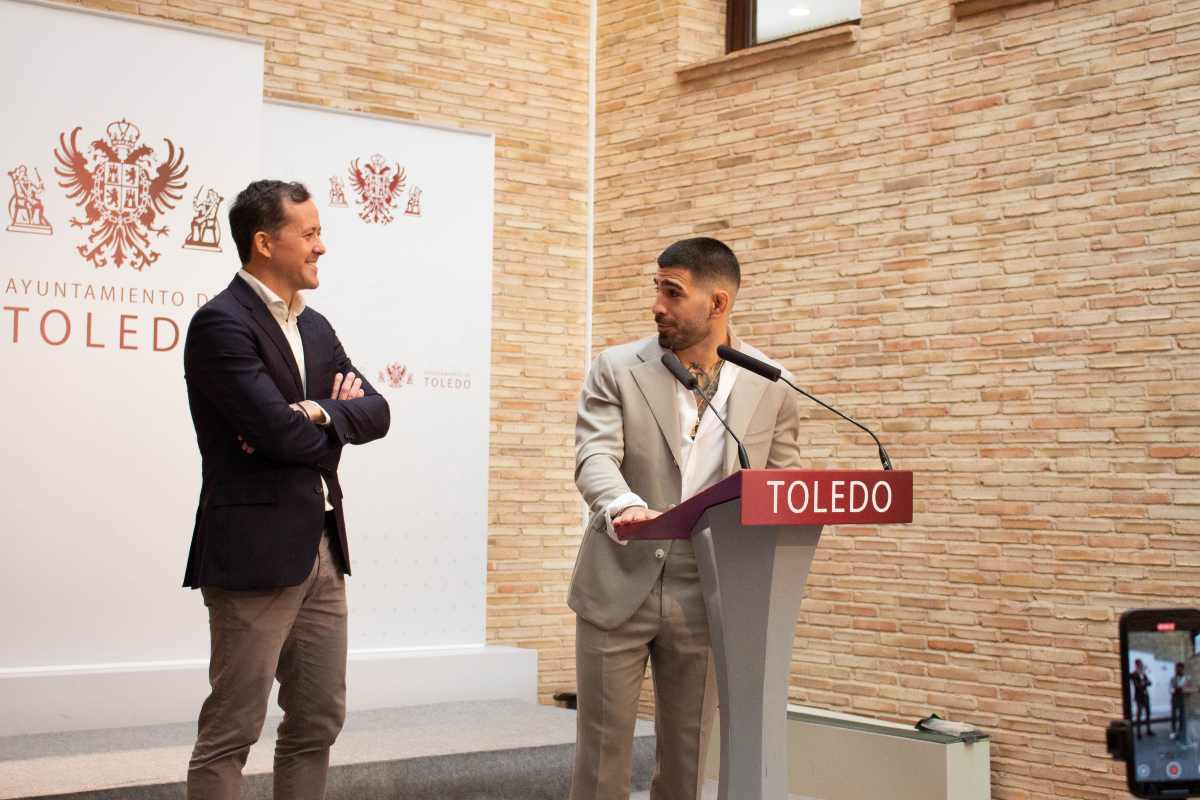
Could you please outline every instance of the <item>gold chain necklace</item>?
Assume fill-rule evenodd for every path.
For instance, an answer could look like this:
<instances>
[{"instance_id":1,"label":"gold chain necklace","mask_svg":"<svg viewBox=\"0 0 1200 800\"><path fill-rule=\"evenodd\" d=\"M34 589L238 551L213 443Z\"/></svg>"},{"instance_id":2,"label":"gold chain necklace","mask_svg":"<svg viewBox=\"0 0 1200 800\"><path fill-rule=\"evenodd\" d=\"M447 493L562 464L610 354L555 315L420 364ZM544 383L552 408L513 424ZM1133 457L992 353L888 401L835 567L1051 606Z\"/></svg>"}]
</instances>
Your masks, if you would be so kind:
<instances>
[{"instance_id":1,"label":"gold chain necklace","mask_svg":"<svg viewBox=\"0 0 1200 800\"><path fill-rule=\"evenodd\" d=\"M725 362L720 358L714 366L711 375L694 363L689 366L689 371L696 376L701 397L697 403L697 414L689 435L690 439L694 440L698 434L699 429L704 412L711 404L718 390L721 371Z\"/></svg>"}]
</instances>

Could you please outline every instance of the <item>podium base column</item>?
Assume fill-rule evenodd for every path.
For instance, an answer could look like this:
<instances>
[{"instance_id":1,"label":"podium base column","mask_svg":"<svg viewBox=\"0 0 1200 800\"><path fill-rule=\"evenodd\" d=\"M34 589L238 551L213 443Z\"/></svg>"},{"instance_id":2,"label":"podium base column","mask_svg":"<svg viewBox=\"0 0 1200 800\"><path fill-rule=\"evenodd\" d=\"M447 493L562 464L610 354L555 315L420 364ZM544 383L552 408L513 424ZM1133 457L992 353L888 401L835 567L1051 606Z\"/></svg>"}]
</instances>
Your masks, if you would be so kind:
<instances>
[{"instance_id":1,"label":"podium base column","mask_svg":"<svg viewBox=\"0 0 1200 800\"><path fill-rule=\"evenodd\" d=\"M820 536L821 526L742 526L740 499L709 508L697 526L693 541L702 582L719 694L721 730L721 767L718 800L788 800L786 721L792 644L803 590Z\"/></svg>"}]
</instances>

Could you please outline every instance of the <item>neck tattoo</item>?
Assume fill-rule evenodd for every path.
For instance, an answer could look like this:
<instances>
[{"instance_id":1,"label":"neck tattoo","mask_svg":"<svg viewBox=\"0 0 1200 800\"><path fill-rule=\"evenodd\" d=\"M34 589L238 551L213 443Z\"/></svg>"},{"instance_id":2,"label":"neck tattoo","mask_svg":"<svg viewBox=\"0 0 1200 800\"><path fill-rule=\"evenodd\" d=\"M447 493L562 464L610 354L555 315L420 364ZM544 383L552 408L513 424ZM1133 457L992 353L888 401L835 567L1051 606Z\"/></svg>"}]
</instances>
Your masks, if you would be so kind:
<instances>
[{"instance_id":1,"label":"neck tattoo","mask_svg":"<svg viewBox=\"0 0 1200 800\"><path fill-rule=\"evenodd\" d=\"M698 400L697 407L697 415L690 432L690 438L695 439L704 413L710 405L718 390L721 371L725 361L721 358L707 372L698 362L691 362L686 368L697 379L697 388L701 396Z\"/></svg>"}]
</instances>

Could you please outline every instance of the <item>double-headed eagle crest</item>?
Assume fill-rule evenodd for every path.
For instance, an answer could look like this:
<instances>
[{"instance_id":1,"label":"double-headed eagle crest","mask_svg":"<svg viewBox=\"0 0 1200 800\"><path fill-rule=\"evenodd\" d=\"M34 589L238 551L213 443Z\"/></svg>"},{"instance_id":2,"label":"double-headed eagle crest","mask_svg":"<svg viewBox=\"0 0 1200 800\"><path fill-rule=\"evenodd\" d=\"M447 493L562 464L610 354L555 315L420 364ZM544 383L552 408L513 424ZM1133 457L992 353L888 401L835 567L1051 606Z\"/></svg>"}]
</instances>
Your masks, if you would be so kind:
<instances>
[{"instance_id":1,"label":"double-headed eagle crest","mask_svg":"<svg viewBox=\"0 0 1200 800\"><path fill-rule=\"evenodd\" d=\"M85 218L70 220L73 228L92 227L87 243L77 247L80 254L97 268L105 267L111 259L118 268L128 262L133 269L140 271L157 260L160 254L150 248L149 233L167 236L168 226L155 227L156 217L174 208L187 184L183 179L189 168L183 164L184 151L165 138L168 149L167 158L155 167L153 148L139 144L141 130L126 119L110 123L106 130L108 141L97 139L90 144L87 157L77 148L76 139L81 127L73 128L68 142L66 133L60 133L60 147L54 151L60 165L54 170L63 180L58 185L68 190L68 197L85 210Z\"/></svg>"},{"instance_id":2,"label":"double-headed eagle crest","mask_svg":"<svg viewBox=\"0 0 1200 800\"><path fill-rule=\"evenodd\" d=\"M360 168L357 157L352 163L349 170L349 176L354 189L358 195L358 203L363 206L359 211L359 217L368 223L389 224L394 218L390 209L395 206L396 200L405 187L406 175L405 170L396 164L394 169L387 165L383 155L376 154L371 157L365 168Z\"/></svg>"}]
</instances>

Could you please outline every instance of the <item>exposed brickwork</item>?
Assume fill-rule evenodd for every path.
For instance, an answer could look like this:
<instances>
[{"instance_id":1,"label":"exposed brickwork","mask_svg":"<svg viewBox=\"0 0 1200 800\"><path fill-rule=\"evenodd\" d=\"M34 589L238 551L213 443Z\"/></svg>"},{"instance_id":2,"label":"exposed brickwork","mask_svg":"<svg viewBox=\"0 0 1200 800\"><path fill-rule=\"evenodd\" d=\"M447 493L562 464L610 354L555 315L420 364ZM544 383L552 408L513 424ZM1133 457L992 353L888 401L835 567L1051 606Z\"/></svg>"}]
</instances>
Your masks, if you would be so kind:
<instances>
[{"instance_id":1,"label":"exposed brickwork","mask_svg":"<svg viewBox=\"0 0 1200 800\"><path fill-rule=\"evenodd\" d=\"M858 41L680 82L676 69L721 55L723 0L616 0L600 3L594 348L646 334L653 255L678 237L706 234L727 239L743 258L747 281L736 315L737 330L789 366L809 389L880 428L899 467L917 471L917 521L907 528L841 528L827 533L812 575L795 652L792 697L802 702L907 721L931 711L979 724L993 734L994 795L998 800L1123 798L1121 775L1104 754L1103 726L1120 713L1115 620L1124 608L1200 603L1200 128L1200 0L1042 0L957 17L951 0L865 0ZM540 649L542 697L573 684L573 620L563 601L581 518L572 472L571 428L584 355L589 4L580 2L384 3L178 0L170 3L90 2L86 5L264 38L267 96L497 133L488 639ZM813 467L872 465L873 450L849 425L834 425L816 408L803 432Z\"/></svg>"},{"instance_id":2,"label":"exposed brickwork","mask_svg":"<svg viewBox=\"0 0 1200 800\"><path fill-rule=\"evenodd\" d=\"M803 703L909 721L931 712L976 723L993 734L994 798L1124 798L1122 774L1105 755L1103 729L1120 711L1116 619L1125 608L1200 603L1200 50L1200 1L1044 0L958 18L949 0L865 0L858 42L679 82L675 68L721 55L721 0L600 3L594 347L599 348L647 334L653 257L675 238L712 234L732 243L748 276L735 316L737 331L788 365L810 390L879 428L897 465L917 472L917 516L911 527L831 529L824 540L809 585L793 661L792 698ZM814 468L875 465L870 440L814 407L803 437Z\"/></svg>"}]
</instances>

